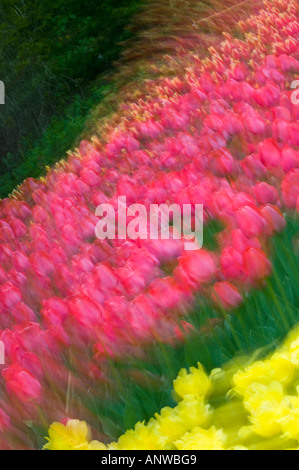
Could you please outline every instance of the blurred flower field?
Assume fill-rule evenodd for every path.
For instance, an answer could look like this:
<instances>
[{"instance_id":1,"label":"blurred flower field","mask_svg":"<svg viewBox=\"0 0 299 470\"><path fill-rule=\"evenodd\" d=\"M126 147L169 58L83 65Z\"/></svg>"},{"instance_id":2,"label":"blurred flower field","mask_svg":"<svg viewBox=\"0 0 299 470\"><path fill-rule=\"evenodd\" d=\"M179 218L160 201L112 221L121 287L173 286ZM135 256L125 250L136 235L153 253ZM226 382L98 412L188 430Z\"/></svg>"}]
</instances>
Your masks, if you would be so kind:
<instances>
[{"instance_id":1,"label":"blurred flower field","mask_svg":"<svg viewBox=\"0 0 299 470\"><path fill-rule=\"evenodd\" d=\"M239 2L229 1L226 10L216 2L213 16L224 15L232 32L177 37L173 54L167 53L149 61L149 77L128 88L114 115L96 122L97 132L40 179L27 178L10 197L0 201L0 339L5 347L5 364L0 367L0 449L181 450L298 449L298 381L299 229L299 109L292 84L299 75L299 24L297 0L267 0L249 3L250 14L237 10L237 28L228 21ZM171 226L169 239L96 239L96 207L106 203L117 209L118 196L125 196L129 204L179 204L204 205L203 247L190 251L185 249L186 238L177 239Z\"/></svg>"}]
</instances>

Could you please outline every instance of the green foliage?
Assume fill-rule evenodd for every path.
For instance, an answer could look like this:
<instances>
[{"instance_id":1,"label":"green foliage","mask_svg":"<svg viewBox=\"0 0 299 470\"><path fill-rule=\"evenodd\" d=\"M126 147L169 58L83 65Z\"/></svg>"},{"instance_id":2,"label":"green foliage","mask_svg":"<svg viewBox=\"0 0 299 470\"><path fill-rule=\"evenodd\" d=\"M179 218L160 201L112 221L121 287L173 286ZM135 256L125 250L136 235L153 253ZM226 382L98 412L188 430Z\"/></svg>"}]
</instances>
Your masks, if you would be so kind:
<instances>
[{"instance_id":1,"label":"green foliage","mask_svg":"<svg viewBox=\"0 0 299 470\"><path fill-rule=\"evenodd\" d=\"M23 138L22 143L26 149L26 158L21 159L10 153L3 157L2 163L10 170L1 175L0 197L6 197L14 188L28 177L38 178L46 173L46 166L51 166L64 157L67 151L78 144L80 139L80 135L84 132L86 125L86 120L92 107L106 96L110 92L112 86L103 79L98 79L99 84L93 88L84 100L81 95L75 95L71 103L65 110L63 115L54 116L40 138L34 141L34 145L31 144L31 136Z\"/></svg>"},{"instance_id":2,"label":"green foliage","mask_svg":"<svg viewBox=\"0 0 299 470\"><path fill-rule=\"evenodd\" d=\"M130 34L126 26L134 13L138 10L141 0L96 0L88 2L81 0L54 0L50 2L41 2L37 0L1 0L0 11L0 78L6 85L6 105L0 107L0 163L1 187L0 197L6 196L15 186L28 176L39 176L42 168L46 164L50 164L63 157L65 151L71 147L78 134L84 127L84 120L90 108L97 103L103 94L103 87L109 85L105 82L104 75L110 69L112 62L118 58L121 49L120 42L126 40Z\"/></svg>"}]
</instances>

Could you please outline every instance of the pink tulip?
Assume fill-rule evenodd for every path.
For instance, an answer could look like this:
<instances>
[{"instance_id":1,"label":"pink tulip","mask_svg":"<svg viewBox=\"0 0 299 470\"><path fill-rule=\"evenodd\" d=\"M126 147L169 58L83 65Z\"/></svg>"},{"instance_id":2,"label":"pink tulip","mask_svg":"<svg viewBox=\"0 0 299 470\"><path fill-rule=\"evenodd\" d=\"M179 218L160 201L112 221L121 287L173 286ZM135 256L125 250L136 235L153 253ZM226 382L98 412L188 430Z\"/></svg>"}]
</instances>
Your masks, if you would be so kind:
<instances>
[{"instance_id":1,"label":"pink tulip","mask_svg":"<svg viewBox=\"0 0 299 470\"><path fill-rule=\"evenodd\" d=\"M229 309L238 307L242 303L243 299L238 290L234 285L226 281L222 281L224 282L219 282L215 283L214 288L214 292L213 296L216 302L220 302L224 309Z\"/></svg>"},{"instance_id":2,"label":"pink tulip","mask_svg":"<svg viewBox=\"0 0 299 470\"><path fill-rule=\"evenodd\" d=\"M187 283L192 286L199 285L210 281L216 272L216 266L212 256L204 250L197 250L199 251L186 252L180 257L179 262L180 270L177 270L178 279L185 279Z\"/></svg>"},{"instance_id":3,"label":"pink tulip","mask_svg":"<svg viewBox=\"0 0 299 470\"><path fill-rule=\"evenodd\" d=\"M270 236L271 236L276 232L280 232L285 228L286 224L286 222L281 212L276 206L270 205L269 204L260 208L260 212L262 216L263 216L266 222L266 233Z\"/></svg>"},{"instance_id":4,"label":"pink tulip","mask_svg":"<svg viewBox=\"0 0 299 470\"><path fill-rule=\"evenodd\" d=\"M291 148L286 146L282 151L282 165L283 169L286 173L293 169L298 168L299 164L299 152Z\"/></svg>"},{"instance_id":5,"label":"pink tulip","mask_svg":"<svg viewBox=\"0 0 299 470\"><path fill-rule=\"evenodd\" d=\"M82 294L77 294L68 300L67 306L70 312L70 316L74 318L79 324L87 328L93 328L100 325L103 314L102 308L98 305L97 305L90 299L86 296Z\"/></svg>"},{"instance_id":6,"label":"pink tulip","mask_svg":"<svg viewBox=\"0 0 299 470\"><path fill-rule=\"evenodd\" d=\"M265 220L261 214L253 207L249 206L244 206L236 211L236 216L238 224L245 236L249 238L257 237L261 236L264 232L265 228Z\"/></svg>"},{"instance_id":7,"label":"pink tulip","mask_svg":"<svg viewBox=\"0 0 299 470\"><path fill-rule=\"evenodd\" d=\"M268 139L263 141L263 142L259 144L259 152L261 157L261 161L267 168L271 168L276 167L281 163L281 155L280 151L278 147L273 139Z\"/></svg>"},{"instance_id":8,"label":"pink tulip","mask_svg":"<svg viewBox=\"0 0 299 470\"><path fill-rule=\"evenodd\" d=\"M241 253L236 249L232 247L225 247L222 252L220 261L221 265L221 270L226 279L239 279L243 276L244 272L243 267L243 258Z\"/></svg>"},{"instance_id":9,"label":"pink tulip","mask_svg":"<svg viewBox=\"0 0 299 470\"><path fill-rule=\"evenodd\" d=\"M278 194L277 189L265 182L261 182L263 183L258 183L254 188L253 187L255 196L258 202L262 204L275 204L278 198Z\"/></svg>"},{"instance_id":10,"label":"pink tulip","mask_svg":"<svg viewBox=\"0 0 299 470\"><path fill-rule=\"evenodd\" d=\"M244 267L249 278L253 281L260 281L262 280L271 274L272 269L270 261L267 258L264 252L252 247L245 250L243 257Z\"/></svg>"},{"instance_id":11,"label":"pink tulip","mask_svg":"<svg viewBox=\"0 0 299 470\"><path fill-rule=\"evenodd\" d=\"M283 180L281 185L281 189L283 201L287 207L291 208L295 208L296 207L296 203L299 193L299 169L293 169L287 174Z\"/></svg>"},{"instance_id":12,"label":"pink tulip","mask_svg":"<svg viewBox=\"0 0 299 470\"><path fill-rule=\"evenodd\" d=\"M20 302L22 298L20 290L11 283L7 282L0 287L0 301L3 307L7 309L11 309L14 305Z\"/></svg>"},{"instance_id":13,"label":"pink tulip","mask_svg":"<svg viewBox=\"0 0 299 470\"><path fill-rule=\"evenodd\" d=\"M2 373L4 377L6 383L7 389L9 393L15 395L21 402L25 404L33 401L38 402L40 399L42 390L40 382L29 373L17 364L11 364L8 368L4 369Z\"/></svg>"},{"instance_id":14,"label":"pink tulip","mask_svg":"<svg viewBox=\"0 0 299 470\"><path fill-rule=\"evenodd\" d=\"M0 431L1 433L5 433L9 427L11 423L11 421L9 417L5 411L1 408L0 409Z\"/></svg>"}]
</instances>

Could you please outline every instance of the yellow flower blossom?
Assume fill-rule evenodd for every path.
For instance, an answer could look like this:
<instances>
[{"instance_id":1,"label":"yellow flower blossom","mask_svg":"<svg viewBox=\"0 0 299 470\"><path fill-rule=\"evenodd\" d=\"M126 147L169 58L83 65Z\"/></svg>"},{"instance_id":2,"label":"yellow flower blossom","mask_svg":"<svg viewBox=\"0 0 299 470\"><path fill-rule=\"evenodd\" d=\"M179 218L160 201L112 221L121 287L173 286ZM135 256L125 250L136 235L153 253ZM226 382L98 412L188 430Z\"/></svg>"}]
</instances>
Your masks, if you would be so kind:
<instances>
[{"instance_id":1,"label":"yellow flower blossom","mask_svg":"<svg viewBox=\"0 0 299 470\"><path fill-rule=\"evenodd\" d=\"M279 353L273 355L271 359L263 361L259 361L254 363L243 371L239 371L235 374L233 379L235 386L235 391L241 395L243 395L250 385L254 383L269 384L274 381L276 381L287 384L291 383L294 377L295 370L295 366L292 364L291 359L287 354L277 354Z\"/></svg>"},{"instance_id":2,"label":"yellow flower blossom","mask_svg":"<svg viewBox=\"0 0 299 470\"><path fill-rule=\"evenodd\" d=\"M176 408L165 407L161 410L160 414L156 413L155 415L157 426L161 435L166 436L168 442L171 442L178 438L186 432L186 425L184 421L184 417L178 413Z\"/></svg>"},{"instance_id":3,"label":"yellow flower blossom","mask_svg":"<svg viewBox=\"0 0 299 470\"><path fill-rule=\"evenodd\" d=\"M249 450L248 448L244 446L238 445L239 446L234 446L226 450L232 451L233 450L240 451L245 450Z\"/></svg>"},{"instance_id":4,"label":"yellow flower blossom","mask_svg":"<svg viewBox=\"0 0 299 470\"><path fill-rule=\"evenodd\" d=\"M280 348L278 348L278 351L288 351L290 348L292 343L295 341L299 340L299 325L297 325L290 331Z\"/></svg>"},{"instance_id":5,"label":"yellow flower blossom","mask_svg":"<svg viewBox=\"0 0 299 470\"><path fill-rule=\"evenodd\" d=\"M177 414L185 421L186 430L189 430L196 426L202 425L207 419L209 415L209 405L205 404L203 397L197 398L199 397L189 396L188 395L177 405L176 410Z\"/></svg>"},{"instance_id":6,"label":"yellow flower blossom","mask_svg":"<svg viewBox=\"0 0 299 470\"><path fill-rule=\"evenodd\" d=\"M207 430L202 428L196 427L190 432L186 434L176 441L175 440L175 445L178 450L225 450L226 434L221 430L217 430L214 426Z\"/></svg>"},{"instance_id":7,"label":"yellow flower blossom","mask_svg":"<svg viewBox=\"0 0 299 470\"><path fill-rule=\"evenodd\" d=\"M50 427L49 432L49 438L47 438L48 442L44 447L44 449L53 450L94 450L95 448L103 450L106 449L106 446L96 441L89 442L90 434L89 429L86 422L77 420L69 420L66 425L58 422L53 423Z\"/></svg>"},{"instance_id":8,"label":"yellow flower blossom","mask_svg":"<svg viewBox=\"0 0 299 470\"><path fill-rule=\"evenodd\" d=\"M293 381L296 369L295 365L291 358L290 352L288 353L274 353L270 359L266 362L268 367L269 381L277 381L285 385L289 385Z\"/></svg>"},{"instance_id":9,"label":"yellow flower blossom","mask_svg":"<svg viewBox=\"0 0 299 470\"><path fill-rule=\"evenodd\" d=\"M248 389L249 386L255 383L263 383L268 381L267 375L268 369L267 365L262 361L258 361L243 370L238 371L233 378L233 382L235 386L234 388L236 392L240 395L244 395Z\"/></svg>"},{"instance_id":10,"label":"yellow flower blossom","mask_svg":"<svg viewBox=\"0 0 299 470\"><path fill-rule=\"evenodd\" d=\"M184 398L185 395L203 396L207 395L211 387L211 380L204 371L202 366L198 363L198 367L191 367L188 375L187 369L181 369L178 375L177 379L174 380L173 385L174 389L176 393L180 398Z\"/></svg>"},{"instance_id":11,"label":"yellow flower blossom","mask_svg":"<svg viewBox=\"0 0 299 470\"><path fill-rule=\"evenodd\" d=\"M164 450L167 443L167 438L159 433L155 420L151 420L146 426L143 421L142 423L138 422L133 430L128 430L125 434L120 437L118 442L116 446L117 450Z\"/></svg>"},{"instance_id":12,"label":"yellow flower blossom","mask_svg":"<svg viewBox=\"0 0 299 470\"><path fill-rule=\"evenodd\" d=\"M299 339L293 341L290 346L290 359L292 364L298 368L299 368Z\"/></svg>"},{"instance_id":13,"label":"yellow flower blossom","mask_svg":"<svg viewBox=\"0 0 299 470\"><path fill-rule=\"evenodd\" d=\"M281 418L280 423L283 433L285 437L299 441L299 396L287 396L284 400L286 407L288 407L288 412Z\"/></svg>"},{"instance_id":14,"label":"yellow flower blossom","mask_svg":"<svg viewBox=\"0 0 299 470\"><path fill-rule=\"evenodd\" d=\"M94 440L90 442L88 446L88 450L107 450L107 446L100 442L95 440Z\"/></svg>"}]
</instances>

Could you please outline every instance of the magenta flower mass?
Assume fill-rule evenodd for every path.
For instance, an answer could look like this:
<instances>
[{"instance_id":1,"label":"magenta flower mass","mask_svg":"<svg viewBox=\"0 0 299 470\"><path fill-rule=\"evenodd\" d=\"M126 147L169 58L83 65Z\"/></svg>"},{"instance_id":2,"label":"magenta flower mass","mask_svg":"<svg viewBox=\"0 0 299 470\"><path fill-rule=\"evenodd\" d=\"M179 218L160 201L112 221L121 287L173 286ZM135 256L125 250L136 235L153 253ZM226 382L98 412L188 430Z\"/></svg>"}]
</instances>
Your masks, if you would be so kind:
<instances>
[{"instance_id":1,"label":"magenta flower mass","mask_svg":"<svg viewBox=\"0 0 299 470\"><path fill-rule=\"evenodd\" d=\"M0 393L0 448L35 448L25 423L36 423L47 428L53 422L75 417L66 408L71 380L73 393L81 397L89 387L104 387L108 380L107 371L110 361L138 356L140 351L153 343L179 345L196 329L189 321L198 296L227 313L241 306L251 291L264 288L273 268L269 248L272 237L285 230L287 214L294 218L299 210L299 107L296 103L297 89L292 85L299 75L299 22L297 0L266 0L251 16L238 22L238 36L226 33L210 47L206 57L196 53L196 44L189 50L183 49L179 58L181 71L174 76L163 76L143 81L138 96L120 106L115 119L99 137L82 141L80 146L41 179L28 179L9 197L0 201L0 339L5 348L5 364L1 366ZM176 238L170 222L170 239L97 239L96 228L99 218L95 211L100 204L110 204L118 217L118 197L125 197L128 204L142 204L147 210L153 204L191 205L193 227L195 204L203 204L203 247L190 251L186 249L186 237ZM211 248L205 236L205 228L216 223L215 247ZM80 398L80 414L90 413Z\"/></svg>"}]
</instances>

